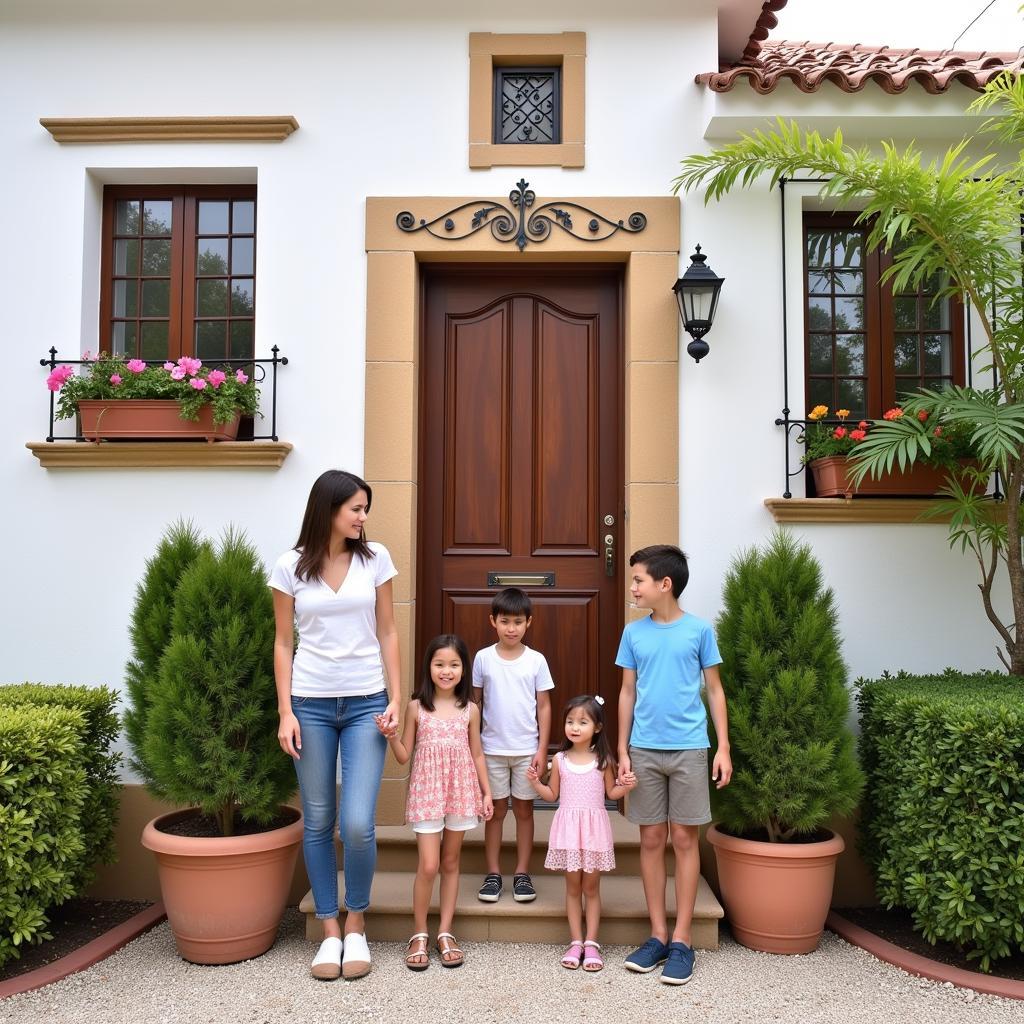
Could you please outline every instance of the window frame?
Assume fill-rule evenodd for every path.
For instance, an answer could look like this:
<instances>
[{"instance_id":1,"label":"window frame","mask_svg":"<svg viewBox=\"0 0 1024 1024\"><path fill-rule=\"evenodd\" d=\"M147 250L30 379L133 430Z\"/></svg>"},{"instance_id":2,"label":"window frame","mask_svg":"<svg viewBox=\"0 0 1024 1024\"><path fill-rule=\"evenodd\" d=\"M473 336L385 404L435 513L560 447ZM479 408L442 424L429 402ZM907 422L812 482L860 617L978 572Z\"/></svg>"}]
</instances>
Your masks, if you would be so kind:
<instances>
[{"instance_id":1,"label":"window frame","mask_svg":"<svg viewBox=\"0 0 1024 1024\"><path fill-rule=\"evenodd\" d=\"M496 65L493 69L494 85L493 108L493 144L498 145L519 145L542 146L560 145L562 141L562 69L560 64L531 66L521 65L510 66ZM501 138L503 121L502 112L504 97L504 81L507 76L528 75L540 73L551 76L552 84L552 138L547 141L507 141Z\"/></svg>"},{"instance_id":2,"label":"window frame","mask_svg":"<svg viewBox=\"0 0 1024 1024\"><path fill-rule=\"evenodd\" d=\"M866 419L876 419L899 402L895 369L895 296L890 282L880 282L881 275L893 264L892 254L878 249L868 249L865 245L863 266L864 278L865 395ZM811 406L811 373L810 272L807 255L807 234L813 230L838 230L854 228L864 231L866 240L871 225L856 222L857 212L827 212L805 211L802 218L801 237L803 287L804 371L803 378L805 405ZM947 301L949 305L952 384L964 385L967 363L964 340L964 306L961 300L951 296ZM834 405L829 402L830 414L834 414ZM818 374L816 379L825 379L826 375ZM834 363L832 379L836 379Z\"/></svg>"},{"instance_id":3,"label":"window frame","mask_svg":"<svg viewBox=\"0 0 1024 1024\"><path fill-rule=\"evenodd\" d=\"M253 283L253 334L255 338L256 268L256 248L258 233L258 208L257 185L253 183L190 185L168 183L157 185L108 184L104 186L101 225L100 289L98 351L113 352L112 324L118 320L113 311L114 280L122 276L114 273L115 212L117 201L122 199L163 200L172 202L170 286L167 359L174 361L182 356L195 354L197 205L199 200L250 200L254 203L253 240L253 268L251 276ZM230 291L229 304L225 319L228 324L228 342L230 346ZM136 339L136 351L125 357L130 358L141 351L141 336ZM139 313L135 318L140 324L145 321L140 304Z\"/></svg>"}]
</instances>

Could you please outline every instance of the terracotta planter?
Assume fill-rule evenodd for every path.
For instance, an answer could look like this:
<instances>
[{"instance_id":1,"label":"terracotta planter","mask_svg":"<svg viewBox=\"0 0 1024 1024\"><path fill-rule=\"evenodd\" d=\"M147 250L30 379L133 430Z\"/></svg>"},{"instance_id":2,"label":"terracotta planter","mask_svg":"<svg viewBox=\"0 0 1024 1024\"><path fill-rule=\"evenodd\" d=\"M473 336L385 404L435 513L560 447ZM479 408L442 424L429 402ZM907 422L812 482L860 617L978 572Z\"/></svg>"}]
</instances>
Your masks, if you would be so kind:
<instances>
[{"instance_id":1,"label":"terracotta planter","mask_svg":"<svg viewBox=\"0 0 1024 1024\"><path fill-rule=\"evenodd\" d=\"M162 896L179 953L186 960L201 964L227 964L257 957L272 947L287 901L303 831L302 814L291 807L297 819L289 825L267 832L235 837L200 838L177 836L160 831L158 826L187 816L194 810L178 811L153 819L144 827L142 845L156 854Z\"/></svg>"},{"instance_id":2,"label":"terracotta planter","mask_svg":"<svg viewBox=\"0 0 1024 1024\"><path fill-rule=\"evenodd\" d=\"M712 825L705 836L715 851L722 899L731 930L737 941L751 949L780 954L799 954L811 952L817 947L830 906L837 858L845 847L843 839L830 831L830 838L820 842L788 844L751 841L727 835Z\"/></svg>"},{"instance_id":3,"label":"terracotta planter","mask_svg":"<svg viewBox=\"0 0 1024 1024\"><path fill-rule=\"evenodd\" d=\"M82 435L91 440L110 439L135 440L158 439L187 440L235 440L238 434L240 414L227 424L213 424L213 406L206 404L200 407L198 421L181 419L179 402L172 400L140 399L114 399L110 400L83 400L77 403Z\"/></svg>"},{"instance_id":4,"label":"terracotta planter","mask_svg":"<svg viewBox=\"0 0 1024 1024\"><path fill-rule=\"evenodd\" d=\"M915 464L902 471L895 466L892 471L876 479L868 475L855 488L848 478L848 461L845 456L814 459L808 465L813 476L817 497L886 496L935 496L945 484L948 474L947 470L925 465ZM967 468L976 467L979 463L966 459L960 464ZM981 490L981 484L972 484L972 490Z\"/></svg>"}]
</instances>

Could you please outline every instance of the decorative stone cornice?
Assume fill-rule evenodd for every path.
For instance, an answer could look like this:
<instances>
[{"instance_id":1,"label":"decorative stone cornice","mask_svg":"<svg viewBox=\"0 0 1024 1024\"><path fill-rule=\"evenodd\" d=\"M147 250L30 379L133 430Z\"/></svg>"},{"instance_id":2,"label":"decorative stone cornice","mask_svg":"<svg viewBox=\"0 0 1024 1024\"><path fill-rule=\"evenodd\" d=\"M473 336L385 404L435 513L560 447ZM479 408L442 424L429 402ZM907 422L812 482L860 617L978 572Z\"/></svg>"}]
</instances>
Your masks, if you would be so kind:
<instances>
[{"instance_id":1,"label":"decorative stone cornice","mask_svg":"<svg viewBox=\"0 0 1024 1024\"><path fill-rule=\"evenodd\" d=\"M267 441L230 441L211 443L183 442L109 442L91 443L68 441L29 442L25 445L39 460L42 467L48 469L169 468L279 468L294 447L291 443Z\"/></svg>"},{"instance_id":2,"label":"decorative stone cornice","mask_svg":"<svg viewBox=\"0 0 1024 1024\"><path fill-rule=\"evenodd\" d=\"M104 143L180 141L281 142L299 127L294 115L271 116L134 117L66 118L41 118L40 123L58 143Z\"/></svg>"}]
</instances>

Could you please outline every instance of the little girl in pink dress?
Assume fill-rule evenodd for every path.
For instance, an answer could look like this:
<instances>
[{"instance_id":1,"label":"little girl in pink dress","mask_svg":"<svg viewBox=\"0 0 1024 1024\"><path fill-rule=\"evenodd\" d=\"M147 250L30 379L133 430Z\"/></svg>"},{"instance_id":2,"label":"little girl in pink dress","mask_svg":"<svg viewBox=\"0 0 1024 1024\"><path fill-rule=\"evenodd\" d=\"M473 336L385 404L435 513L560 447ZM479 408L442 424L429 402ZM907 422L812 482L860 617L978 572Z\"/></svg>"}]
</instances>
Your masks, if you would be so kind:
<instances>
[{"instance_id":1,"label":"little girl in pink dress","mask_svg":"<svg viewBox=\"0 0 1024 1024\"><path fill-rule=\"evenodd\" d=\"M600 971L604 966L597 938L600 919L600 872L614 870L615 864L611 824L605 805L605 798L619 800L635 783L616 785L613 765L604 731L603 699L598 696L581 695L571 699L564 710L565 741L553 760L549 785L542 784L536 769L531 767L527 774L533 788L543 799L560 802L551 825L545 868L565 871L570 944L561 960L562 966L575 971L581 965L586 972Z\"/></svg>"},{"instance_id":2,"label":"little girl in pink dress","mask_svg":"<svg viewBox=\"0 0 1024 1024\"><path fill-rule=\"evenodd\" d=\"M427 919L435 877L440 873L440 923L436 946L443 968L462 966L465 958L452 932L459 880L459 857L465 832L493 815L493 807L480 738L480 715L478 706L470 700L471 676L468 651L462 639L448 633L435 638L427 647L420 683L406 711L402 737L381 718L378 723L400 765L413 760L406 806L406 819L416 833L419 858L413 893L414 934L409 941L405 963L410 970L421 971L429 966Z\"/></svg>"}]
</instances>

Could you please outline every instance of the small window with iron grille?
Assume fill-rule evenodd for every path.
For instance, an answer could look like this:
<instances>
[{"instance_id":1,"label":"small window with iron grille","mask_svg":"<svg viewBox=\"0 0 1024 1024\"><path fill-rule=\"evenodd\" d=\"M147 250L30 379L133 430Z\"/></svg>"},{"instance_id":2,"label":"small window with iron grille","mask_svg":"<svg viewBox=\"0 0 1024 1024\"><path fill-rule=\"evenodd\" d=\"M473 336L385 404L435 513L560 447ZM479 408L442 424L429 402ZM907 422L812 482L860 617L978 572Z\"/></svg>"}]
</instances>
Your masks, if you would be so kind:
<instances>
[{"instance_id":1,"label":"small window with iron grille","mask_svg":"<svg viewBox=\"0 0 1024 1024\"><path fill-rule=\"evenodd\" d=\"M556 67L494 67L494 144L557 144L561 142L561 68Z\"/></svg>"}]
</instances>

